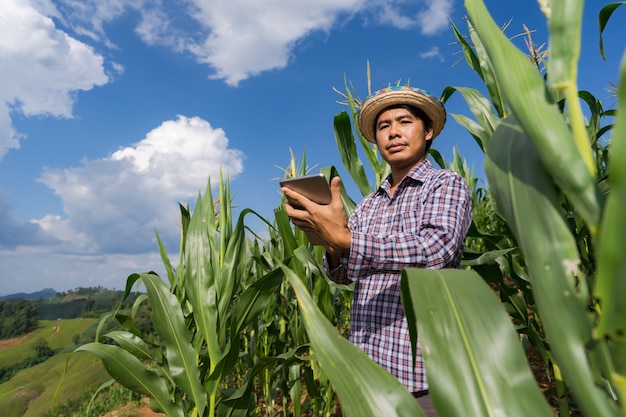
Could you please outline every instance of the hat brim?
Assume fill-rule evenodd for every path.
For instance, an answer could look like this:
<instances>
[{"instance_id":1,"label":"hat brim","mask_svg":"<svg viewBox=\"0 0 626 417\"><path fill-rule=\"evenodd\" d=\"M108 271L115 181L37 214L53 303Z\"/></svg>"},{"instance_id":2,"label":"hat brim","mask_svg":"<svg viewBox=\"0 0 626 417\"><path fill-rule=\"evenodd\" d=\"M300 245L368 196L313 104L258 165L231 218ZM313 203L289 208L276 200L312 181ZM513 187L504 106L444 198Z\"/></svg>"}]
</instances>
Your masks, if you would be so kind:
<instances>
[{"instance_id":1,"label":"hat brim","mask_svg":"<svg viewBox=\"0 0 626 417\"><path fill-rule=\"evenodd\" d=\"M375 124L377 118L382 111L392 106L399 105L410 105L422 110L432 120L433 139L439 134L445 125L446 117L446 113L442 104L429 96L420 93L416 91L406 90L393 90L378 94L373 96L365 101L359 112L359 116L358 120L360 129L364 137L372 143L376 143Z\"/></svg>"}]
</instances>

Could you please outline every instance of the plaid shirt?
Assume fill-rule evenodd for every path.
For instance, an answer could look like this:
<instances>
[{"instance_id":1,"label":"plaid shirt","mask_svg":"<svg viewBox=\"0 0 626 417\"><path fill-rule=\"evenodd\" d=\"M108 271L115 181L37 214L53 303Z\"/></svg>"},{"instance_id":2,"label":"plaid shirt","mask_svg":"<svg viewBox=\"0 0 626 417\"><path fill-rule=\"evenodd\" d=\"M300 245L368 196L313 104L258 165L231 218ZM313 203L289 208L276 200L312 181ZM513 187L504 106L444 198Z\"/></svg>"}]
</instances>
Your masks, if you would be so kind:
<instances>
[{"instance_id":1,"label":"plaid shirt","mask_svg":"<svg viewBox=\"0 0 626 417\"><path fill-rule=\"evenodd\" d=\"M352 214L348 224L352 235L350 254L342 256L340 265L328 273L335 282L346 284L355 281L351 315L350 340L395 377L412 393L428 388L418 341L416 365L413 369L411 346L407 324L401 302L400 289L401 269L409 267L418 267L435 269L460 267L466 234L471 222L471 197L464 179L452 171L445 169L434 169L429 161L425 160L416 166L398 186L394 194L390 195L390 178L385 179L377 191L365 197Z\"/></svg>"}]
</instances>

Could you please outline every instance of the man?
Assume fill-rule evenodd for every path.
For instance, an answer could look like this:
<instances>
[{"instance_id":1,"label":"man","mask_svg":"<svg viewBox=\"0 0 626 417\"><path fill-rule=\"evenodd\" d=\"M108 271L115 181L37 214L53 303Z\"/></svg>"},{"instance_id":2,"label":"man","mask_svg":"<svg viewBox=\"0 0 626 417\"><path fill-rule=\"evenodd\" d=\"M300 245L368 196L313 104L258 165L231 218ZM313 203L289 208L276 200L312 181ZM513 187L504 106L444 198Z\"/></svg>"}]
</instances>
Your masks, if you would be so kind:
<instances>
[{"instance_id":1,"label":"man","mask_svg":"<svg viewBox=\"0 0 626 417\"><path fill-rule=\"evenodd\" d=\"M459 268L466 235L471 222L471 196L462 177L448 169L435 169L426 157L433 140L443 129L447 114L440 101L423 90L407 86L395 86L380 90L367 97L360 108L358 120L360 130L367 140L376 144L382 158L390 165L391 173L381 184L378 190L363 198L347 222L340 196L340 178L334 178L331 183L332 202L328 205L318 205L295 191L282 188L287 198L304 209L296 209L286 202L286 211L294 224L304 230L316 232L322 239L327 252L324 261L331 279L339 283L355 282L351 316L350 340L396 377L415 395L427 415L436 415L428 393L428 387L418 342L416 365L414 369L408 329L400 298L400 277L402 268Z\"/></svg>"}]
</instances>

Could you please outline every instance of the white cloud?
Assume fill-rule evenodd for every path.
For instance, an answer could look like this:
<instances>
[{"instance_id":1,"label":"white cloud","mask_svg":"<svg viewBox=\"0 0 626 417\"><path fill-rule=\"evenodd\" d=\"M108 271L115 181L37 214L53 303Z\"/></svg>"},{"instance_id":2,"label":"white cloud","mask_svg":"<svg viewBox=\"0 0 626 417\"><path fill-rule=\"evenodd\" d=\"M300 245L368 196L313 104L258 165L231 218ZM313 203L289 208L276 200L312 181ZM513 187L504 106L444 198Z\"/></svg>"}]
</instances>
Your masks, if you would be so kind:
<instances>
[{"instance_id":1,"label":"white cloud","mask_svg":"<svg viewBox=\"0 0 626 417\"><path fill-rule=\"evenodd\" d=\"M12 207L6 199L3 191L0 187L0 231L0 249L5 249L12 250L20 246L37 246L53 244L60 242L55 238L48 234L35 222L21 222L15 219L11 214Z\"/></svg>"},{"instance_id":2,"label":"white cloud","mask_svg":"<svg viewBox=\"0 0 626 417\"><path fill-rule=\"evenodd\" d=\"M224 80L227 84L238 85L241 81L265 71L283 68L287 66L297 42L314 31L330 31L339 20L345 21L358 13L377 12L378 23L405 29L417 27L424 34L433 34L446 27L453 5L452 0L427 0L413 4L405 0L269 0L178 0L164 4L158 0L3 0L0 6L0 71L3 75L0 91L0 159L11 149L19 148L22 137L12 125L11 111L27 116L44 115L71 118L77 91L86 91L111 81L104 70L104 58L90 46L69 35L63 28L71 28L73 32L114 48L105 31L105 26L132 10L140 15L135 31L147 44L162 44L180 52L188 52L213 69L212 78ZM111 70L122 73L119 64L110 62Z\"/></svg>"},{"instance_id":3,"label":"white cloud","mask_svg":"<svg viewBox=\"0 0 626 417\"><path fill-rule=\"evenodd\" d=\"M81 167L65 169L46 169L39 180L50 187L62 200L67 219L56 216L47 216L37 221L43 230L56 237L78 253L97 253L101 251L119 253L139 253L156 249L155 229L164 240L178 244L179 238L179 211L175 201L193 204L199 192L204 192L209 177L215 183L219 178L220 169L233 180L243 169L243 155L240 151L228 148L228 141L222 129L214 128L206 121L198 117L179 116L176 120L167 121L148 133L144 139L131 147L121 149L108 158L83 162Z\"/></svg>"},{"instance_id":4,"label":"white cloud","mask_svg":"<svg viewBox=\"0 0 626 417\"><path fill-rule=\"evenodd\" d=\"M445 29L449 26L449 21L453 6L453 0L425 0L418 2L407 0L381 0L376 3L379 10L378 18L380 23L390 25L400 29L407 29L418 28L421 34L426 35L433 35L438 33Z\"/></svg>"},{"instance_id":5,"label":"white cloud","mask_svg":"<svg viewBox=\"0 0 626 417\"><path fill-rule=\"evenodd\" d=\"M122 254L82 256L52 252L45 248L31 247L24 247L14 251L0 251L0 263L11 274L1 274L0 279L0 295L6 295L21 292L32 292L51 287L57 291L66 291L80 287L90 287L101 286L111 289L123 290L128 276L133 273L139 273L153 270L165 278L164 267L158 252L128 255ZM28 286L24 287L24 280L30 276ZM176 253L178 248L174 247L172 252Z\"/></svg>"},{"instance_id":6,"label":"white cloud","mask_svg":"<svg viewBox=\"0 0 626 417\"><path fill-rule=\"evenodd\" d=\"M314 31L329 31L340 14L356 10L364 3L360 0L339 0L329 1L309 0L295 2L291 0L268 0L261 2L254 0L218 0L214 1L198 0L191 0L195 7L193 16L205 30L206 36L194 44L189 46L189 50L197 56L200 61L208 64L215 69L214 78L223 79L230 85L236 85L241 81L263 71L285 67L288 63L292 49L297 41Z\"/></svg>"},{"instance_id":7,"label":"white cloud","mask_svg":"<svg viewBox=\"0 0 626 417\"><path fill-rule=\"evenodd\" d=\"M169 2L138 0L57 0L63 4L75 31L108 43L103 24L114 20L131 9L140 15L135 31L144 42L153 45L164 45L180 52L189 52L200 62L212 68L211 78L224 80L227 84L235 86L246 79L266 71L284 68L289 63L294 49L298 42L315 31L329 32L339 21L344 22L358 14L375 13L376 24L389 25L401 29L418 28L422 34L431 35L447 27L452 6L452 0L425 0L421 2L401 0L271 0L190 0Z\"/></svg>"},{"instance_id":8,"label":"white cloud","mask_svg":"<svg viewBox=\"0 0 626 417\"><path fill-rule=\"evenodd\" d=\"M246 79L266 71L284 68L289 63L294 49L298 42L313 32L319 31L327 32L340 22L344 22L359 14L374 13L377 24L390 25L400 29L418 28L422 34L432 35L448 26L454 0L425 0L418 2L402 0L269 0L177 0L166 2L158 0L56 0L63 18L57 12L57 17L68 25L75 33L89 37L110 47L115 47L105 34L105 25L132 11L140 17L134 32L145 42L152 45L165 45L179 52L190 52L200 63L207 64L213 71L211 78L224 80L227 84L235 86ZM47 4L49 0L38 0Z\"/></svg>"},{"instance_id":9,"label":"white cloud","mask_svg":"<svg viewBox=\"0 0 626 417\"><path fill-rule=\"evenodd\" d=\"M425 10L419 13L418 17L421 33L428 35L432 35L448 27L450 23L449 21L453 6L453 0L427 0L428 8Z\"/></svg>"},{"instance_id":10,"label":"white cloud","mask_svg":"<svg viewBox=\"0 0 626 417\"><path fill-rule=\"evenodd\" d=\"M439 47L435 46L430 49L429 50L419 54L420 57L426 59L436 59L442 62L444 61L443 55L442 55L440 50Z\"/></svg>"},{"instance_id":11,"label":"white cloud","mask_svg":"<svg viewBox=\"0 0 626 417\"><path fill-rule=\"evenodd\" d=\"M10 112L20 113L26 116L43 115L62 117L71 117L76 92L106 84L109 80L103 68L103 58L89 46L73 38L56 28L52 19L34 7L39 7L49 15L57 16L56 10L50 2L42 0L3 0L0 6L0 71L2 78L0 85L0 161L10 148L19 148L20 134L13 129Z\"/></svg>"}]
</instances>

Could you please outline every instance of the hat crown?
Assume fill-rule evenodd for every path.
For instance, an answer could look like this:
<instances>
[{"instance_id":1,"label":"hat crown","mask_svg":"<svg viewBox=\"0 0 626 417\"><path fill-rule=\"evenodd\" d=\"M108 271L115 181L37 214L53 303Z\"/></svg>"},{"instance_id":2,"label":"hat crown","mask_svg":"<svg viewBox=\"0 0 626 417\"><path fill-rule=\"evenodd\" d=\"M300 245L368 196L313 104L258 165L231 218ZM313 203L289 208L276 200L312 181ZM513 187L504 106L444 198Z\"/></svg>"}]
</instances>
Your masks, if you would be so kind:
<instances>
[{"instance_id":1,"label":"hat crown","mask_svg":"<svg viewBox=\"0 0 626 417\"><path fill-rule=\"evenodd\" d=\"M361 107L364 107L369 100L374 98L379 95L388 93L394 91L399 91L414 92L425 96L437 103L443 107L443 105L439 99L425 90L417 87L413 87L408 85L395 85L393 86L389 86L378 90L372 93L366 97Z\"/></svg>"},{"instance_id":2,"label":"hat crown","mask_svg":"<svg viewBox=\"0 0 626 417\"><path fill-rule=\"evenodd\" d=\"M358 117L359 127L364 137L369 141L374 143L376 142L374 124L379 114L386 108L400 104L410 105L415 107L421 109L432 122L433 134L433 138L439 134L445 125L447 115L443 103L435 96L420 88L407 85L396 85L383 88L367 96L358 111Z\"/></svg>"}]
</instances>

